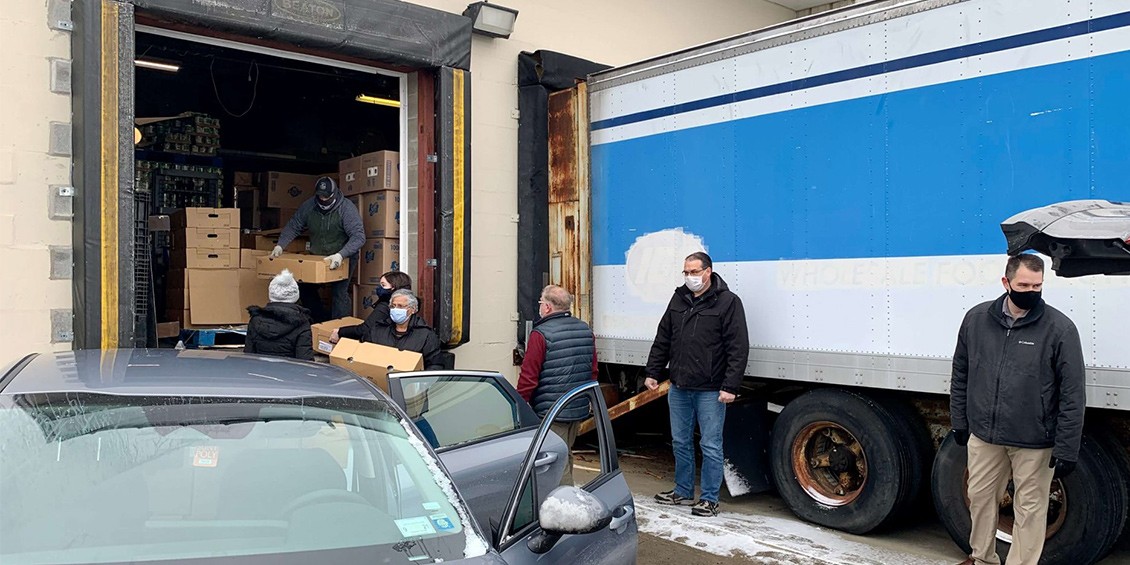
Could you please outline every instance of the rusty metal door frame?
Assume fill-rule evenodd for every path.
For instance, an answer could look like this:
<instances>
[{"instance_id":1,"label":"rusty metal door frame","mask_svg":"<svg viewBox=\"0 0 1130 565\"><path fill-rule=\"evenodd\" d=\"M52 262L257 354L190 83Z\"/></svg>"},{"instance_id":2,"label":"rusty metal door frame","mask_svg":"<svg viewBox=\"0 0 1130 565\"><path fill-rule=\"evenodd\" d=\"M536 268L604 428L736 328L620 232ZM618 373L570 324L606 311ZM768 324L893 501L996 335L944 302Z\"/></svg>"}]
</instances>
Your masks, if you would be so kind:
<instances>
[{"instance_id":1,"label":"rusty metal door frame","mask_svg":"<svg viewBox=\"0 0 1130 565\"><path fill-rule=\"evenodd\" d=\"M589 179L589 125L586 84L580 83L573 88L550 94L548 102L549 160L549 256L550 260L549 283L561 286L575 296L573 315L592 325L591 300L592 296L591 225L591 193Z\"/></svg>"}]
</instances>

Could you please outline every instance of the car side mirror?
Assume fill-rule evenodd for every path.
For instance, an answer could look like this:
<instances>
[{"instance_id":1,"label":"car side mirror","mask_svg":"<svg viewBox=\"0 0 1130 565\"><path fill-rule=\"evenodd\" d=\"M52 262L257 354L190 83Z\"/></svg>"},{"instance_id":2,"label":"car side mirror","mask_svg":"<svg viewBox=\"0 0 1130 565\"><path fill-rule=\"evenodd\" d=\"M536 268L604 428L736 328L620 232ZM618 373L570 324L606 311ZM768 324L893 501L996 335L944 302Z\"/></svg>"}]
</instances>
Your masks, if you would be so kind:
<instances>
[{"instance_id":1,"label":"car side mirror","mask_svg":"<svg viewBox=\"0 0 1130 565\"><path fill-rule=\"evenodd\" d=\"M539 526L545 533L553 535L580 535L592 533L608 527L613 518L611 510L595 495L574 486L560 486L551 492L539 508Z\"/></svg>"}]
</instances>

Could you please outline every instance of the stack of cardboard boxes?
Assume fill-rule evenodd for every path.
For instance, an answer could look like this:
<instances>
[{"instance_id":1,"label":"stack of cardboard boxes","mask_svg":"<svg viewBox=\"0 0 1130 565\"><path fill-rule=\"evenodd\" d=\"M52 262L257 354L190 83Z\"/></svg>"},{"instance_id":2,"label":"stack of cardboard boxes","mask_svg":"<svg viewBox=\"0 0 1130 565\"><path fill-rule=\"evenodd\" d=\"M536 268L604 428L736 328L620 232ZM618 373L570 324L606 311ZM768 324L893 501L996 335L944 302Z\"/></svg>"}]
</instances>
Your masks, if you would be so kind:
<instances>
[{"instance_id":1,"label":"stack of cardboard boxes","mask_svg":"<svg viewBox=\"0 0 1130 565\"><path fill-rule=\"evenodd\" d=\"M366 242L360 253L356 284L353 290L355 317L365 318L371 311L376 299L375 292L383 273L400 269L400 208L401 204L400 187L399 156L397 152L380 151L362 155L341 161L339 165L339 176L342 192L354 202L361 214L366 234Z\"/></svg>"},{"instance_id":2,"label":"stack of cardboard boxes","mask_svg":"<svg viewBox=\"0 0 1130 565\"><path fill-rule=\"evenodd\" d=\"M170 269L166 279L167 297L167 319L179 321L184 328L207 327L242 324L248 321L246 307L253 304L261 305L267 302L267 284L256 276L256 255L240 249L239 217L237 209L201 208L186 208L176 212L171 216L172 236L172 248L170 256Z\"/></svg>"}]
</instances>

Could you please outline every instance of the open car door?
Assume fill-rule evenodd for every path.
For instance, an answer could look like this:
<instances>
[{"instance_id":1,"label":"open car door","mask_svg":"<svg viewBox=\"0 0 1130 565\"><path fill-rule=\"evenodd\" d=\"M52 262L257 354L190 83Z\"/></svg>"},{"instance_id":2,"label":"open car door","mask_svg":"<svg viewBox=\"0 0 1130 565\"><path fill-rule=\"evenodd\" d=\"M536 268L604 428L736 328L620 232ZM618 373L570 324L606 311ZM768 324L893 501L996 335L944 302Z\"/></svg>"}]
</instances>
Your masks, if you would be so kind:
<instances>
[{"instance_id":1,"label":"open car door","mask_svg":"<svg viewBox=\"0 0 1130 565\"><path fill-rule=\"evenodd\" d=\"M510 565L540 562L610 565L635 564L638 534L631 492L619 467L611 424L598 382L591 382L578 387L561 398L547 414L526 454L495 538L495 546ZM564 406L581 397L588 401L594 416L600 472L582 487L561 486L546 494L544 483L537 480L537 461L544 456L546 443L557 436L550 431L550 425Z\"/></svg>"},{"instance_id":2,"label":"open car door","mask_svg":"<svg viewBox=\"0 0 1130 565\"><path fill-rule=\"evenodd\" d=\"M468 371L424 371L389 373L389 392L394 401L402 407L443 462L479 525L486 531L501 520L505 504L526 455L537 434L541 420L500 373ZM541 447L535 467L538 486L546 494L561 481L568 453L565 443L553 434Z\"/></svg>"}]
</instances>

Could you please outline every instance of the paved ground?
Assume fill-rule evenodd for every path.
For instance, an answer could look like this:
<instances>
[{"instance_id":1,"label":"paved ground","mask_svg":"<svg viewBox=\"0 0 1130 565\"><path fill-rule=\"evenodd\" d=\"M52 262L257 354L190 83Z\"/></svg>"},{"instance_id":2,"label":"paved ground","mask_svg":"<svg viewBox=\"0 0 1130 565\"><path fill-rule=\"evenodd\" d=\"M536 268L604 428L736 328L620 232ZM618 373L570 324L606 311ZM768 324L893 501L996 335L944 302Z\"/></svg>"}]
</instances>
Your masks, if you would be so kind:
<instances>
[{"instance_id":1,"label":"paved ground","mask_svg":"<svg viewBox=\"0 0 1130 565\"><path fill-rule=\"evenodd\" d=\"M620 456L620 464L635 495L641 536L638 562L642 565L739 564L854 565L942 565L959 563L964 556L933 516L928 514L896 531L877 535L856 536L807 524L794 517L775 494L749 495L730 500L723 490L722 513L716 518L704 519L692 517L688 508L656 505L650 498L654 493L672 488L673 462L664 448L631 446L634 453ZM578 481L598 468L598 463L582 449L575 460ZM1122 550L1103 561L1101 565L1130 565L1130 551Z\"/></svg>"}]
</instances>

